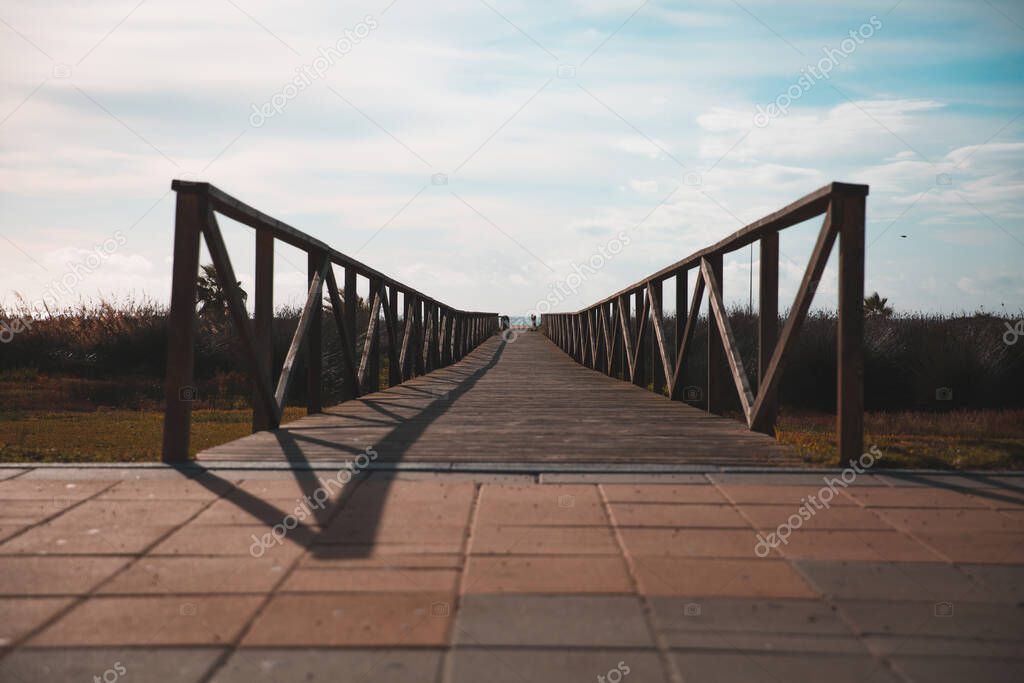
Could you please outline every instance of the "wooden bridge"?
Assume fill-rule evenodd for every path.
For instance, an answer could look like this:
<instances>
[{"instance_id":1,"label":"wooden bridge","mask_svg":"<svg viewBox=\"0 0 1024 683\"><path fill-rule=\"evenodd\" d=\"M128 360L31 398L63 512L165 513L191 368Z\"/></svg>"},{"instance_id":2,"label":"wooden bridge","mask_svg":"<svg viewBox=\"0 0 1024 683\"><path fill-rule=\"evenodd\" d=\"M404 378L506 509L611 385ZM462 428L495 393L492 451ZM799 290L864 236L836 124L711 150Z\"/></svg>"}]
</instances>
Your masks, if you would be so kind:
<instances>
[{"instance_id":1,"label":"wooden bridge","mask_svg":"<svg viewBox=\"0 0 1024 683\"><path fill-rule=\"evenodd\" d=\"M543 315L537 331L509 329L505 315L460 310L427 296L204 183L176 181L177 205L166 390L164 461L188 460L196 289L200 242L204 238L228 300L230 313L253 378L253 435L200 453L199 460L292 462L350 459L370 446L382 461L620 463L665 463L700 466L733 465L784 466L800 462L773 440L779 382L835 242L839 241L837 434L841 461L847 464L862 453L864 221L866 186L833 183L580 312ZM760 245L759 330L756 378L748 375L726 312L722 287L723 256L756 242ZM309 291L275 386L270 341L273 294L274 244L277 239L307 252ZM778 295L779 231L820 215L825 217L799 290L779 333ZM216 219L218 212L251 227L256 231L255 316L250 318ZM325 409L322 333L325 294L340 343L341 404ZM706 379L684 388L683 381L704 293L708 301ZM280 424L299 354L306 352L308 416L284 426ZM662 303L665 284L675 288L677 307L675 329L667 331ZM357 331L359 278L366 279L368 295L365 328ZM735 390L742 421L726 417L729 392ZM381 392L381 360L386 358L388 387ZM695 287L689 297L687 273L696 270Z\"/></svg>"}]
</instances>

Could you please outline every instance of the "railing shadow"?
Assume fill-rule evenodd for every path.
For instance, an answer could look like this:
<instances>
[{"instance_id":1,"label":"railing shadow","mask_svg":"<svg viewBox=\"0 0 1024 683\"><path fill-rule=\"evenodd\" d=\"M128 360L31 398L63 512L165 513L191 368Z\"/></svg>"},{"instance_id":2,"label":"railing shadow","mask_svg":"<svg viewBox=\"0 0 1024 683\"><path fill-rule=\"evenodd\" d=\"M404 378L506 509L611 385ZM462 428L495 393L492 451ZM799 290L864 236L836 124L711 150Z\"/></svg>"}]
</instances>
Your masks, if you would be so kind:
<instances>
[{"instance_id":1,"label":"railing shadow","mask_svg":"<svg viewBox=\"0 0 1024 683\"><path fill-rule=\"evenodd\" d=\"M327 506L308 506L318 528L300 522L286 532L284 539L311 551L315 558L354 559L370 556L375 542L382 513L394 478L356 471ZM433 377L437 382L451 385L444 395L427 404L421 411L410 417L389 414L399 424L371 447L378 453L377 462L399 463L408 450L423 434L428 427L442 416L484 376L497 365L507 342L500 339L491 356L483 365L470 371L466 368L485 347L479 347L461 362L442 369L447 377ZM286 427L273 432L307 501L319 499L317 493L330 487L312 466L303 449L303 442L338 450L348 456L363 453L361 449L292 432ZM259 497L237 487L200 463L191 463L177 468L198 483L222 496L271 528L282 524L293 511L282 510ZM331 527L359 490L360 517L366 519L356 542L349 543L333 537ZM380 408L378 400L371 398L357 399L375 409ZM448 379L451 375L464 373L464 377L454 382ZM400 385L394 388L423 390L419 387ZM373 486L363 488L361 484L373 480ZM432 373L422 376L431 380Z\"/></svg>"}]
</instances>

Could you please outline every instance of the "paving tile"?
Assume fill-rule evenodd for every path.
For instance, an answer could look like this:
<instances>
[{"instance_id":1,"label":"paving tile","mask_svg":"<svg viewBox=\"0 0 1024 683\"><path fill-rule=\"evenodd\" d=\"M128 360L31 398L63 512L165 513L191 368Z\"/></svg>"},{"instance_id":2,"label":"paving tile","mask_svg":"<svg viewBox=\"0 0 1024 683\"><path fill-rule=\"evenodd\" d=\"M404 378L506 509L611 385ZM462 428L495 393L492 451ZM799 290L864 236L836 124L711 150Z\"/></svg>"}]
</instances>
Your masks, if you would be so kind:
<instances>
[{"instance_id":1,"label":"paving tile","mask_svg":"<svg viewBox=\"0 0 1024 683\"><path fill-rule=\"evenodd\" d=\"M793 559L820 560L848 560L914 562L935 562L944 559L903 533L886 531L818 531L807 529L797 529L788 537L787 542L777 546L784 556Z\"/></svg>"},{"instance_id":2,"label":"paving tile","mask_svg":"<svg viewBox=\"0 0 1024 683\"><path fill-rule=\"evenodd\" d=\"M835 486L836 492L827 494L821 498L822 490L831 491L822 477L817 485L806 486L725 484L720 487L728 498L737 503L747 503L788 505L795 509L802 505L815 505L809 498L812 496L834 507L852 505L856 503L842 495L843 488L841 484ZM829 480L834 477L825 475Z\"/></svg>"},{"instance_id":3,"label":"paving tile","mask_svg":"<svg viewBox=\"0 0 1024 683\"><path fill-rule=\"evenodd\" d=\"M606 526L608 522L596 486L577 485L507 486L492 486L484 485L481 489L476 520L478 525L495 525L508 524L569 526L574 525Z\"/></svg>"},{"instance_id":4,"label":"paving tile","mask_svg":"<svg viewBox=\"0 0 1024 683\"><path fill-rule=\"evenodd\" d=\"M783 525L798 526L803 529L832 530L868 530L872 529L887 530L894 530L894 527L870 510L851 506L834 507L827 509L815 510L813 514L808 513L801 515L796 508L780 505L765 505L741 504L738 509L761 531L772 531ZM808 510L813 510L813 505Z\"/></svg>"},{"instance_id":5,"label":"paving tile","mask_svg":"<svg viewBox=\"0 0 1024 683\"><path fill-rule=\"evenodd\" d=\"M987 683L1018 683L1021 678L1021 673L1024 663L1021 659L964 657L959 658L949 657L927 656L923 657L894 657L894 665L916 682L927 683L961 683L965 681L983 681Z\"/></svg>"},{"instance_id":6,"label":"paving tile","mask_svg":"<svg viewBox=\"0 0 1024 683\"><path fill-rule=\"evenodd\" d=\"M273 559L266 559L223 557L144 557L100 589L100 594L216 594L269 592L282 578L287 568L285 564Z\"/></svg>"},{"instance_id":7,"label":"paving tile","mask_svg":"<svg viewBox=\"0 0 1024 683\"><path fill-rule=\"evenodd\" d=\"M0 481L10 479L21 475L25 473L31 470L25 469L15 469L3 467L0 467Z\"/></svg>"},{"instance_id":8,"label":"paving tile","mask_svg":"<svg viewBox=\"0 0 1024 683\"><path fill-rule=\"evenodd\" d=\"M971 532L1009 532L1024 533L1024 517L1015 517L1009 514L993 510L971 509L922 509L876 508L879 514L896 527L919 533L964 531Z\"/></svg>"},{"instance_id":9,"label":"paving tile","mask_svg":"<svg viewBox=\"0 0 1024 683\"><path fill-rule=\"evenodd\" d=\"M336 556L308 554L299 561L299 567L323 569L347 569L387 567L433 569L460 569L463 564L463 558L458 554L388 552L393 546L380 545L363 547L351 546L343 549L358 551L350 556L340 555Z\"/></svg>"},{"instance_id":10,"label":"paving tile","mask_svg":"<svg viewBox=\"0 0 1024 683\"><path fill-rule=\"evenodd\" d=\"M318 527L319 519L314 515L304 511L301 515L296 514L297 502L293 499L259 499L255 504L226 498L218 500L203 510L189 525L237 525L246 526L261 525L268 528L278 524L283 524L287 516L292 515L302 524L311 527Z\"/></svg>"},{"instance_id":11,"label":"paving tile","mask_svg":"<svg viewBox=\"0 0 1024 683\"><path fill-rule=\"evenodd\" d=\"M651 474L647 473L541 473L540 478L540 484L645 484L649 483L672 484L709 484L704 474L670 473Z\"/></svg>"},{"instance_id":12,"label":"paving tile","mask_svg":"<svg viewBox=\"0 0 1024 683\"><path fill-rule=\"evenodd\" d=\"M716 487L705 481L698 485L682 485L648 484L633 485L619 484L602 484L602 488L608 501L613 502L667 503L678 504L728 504L728 500L722 495Z\"/></svg>"},{"instance_id":13,"label":"paving tile","mask_svg":"<svg viewBox=\"0 0 1024 683\"><path fill-rule=\"evenodd\" d=\"M924 543L935 549L949 560L959 563L978 563L1024 565L1024 534L1014 533L970 531L947 532L919 532L915 535Z\"/></svg>"},{"instance_id":14,"label":"paving tile","mask_svg":"<svg viewBox=\"0 0 1024 683\"><path fill-rule=\"evenodd\" d=\"M623 561L620 557L599 556L585 557L539 556L510 556L506 557L472 556L467 563L467 575L463 587L464 593L632 593L633 589Z\"/></svg>"},{"instance_id":15,"label":"paving tile","mask_svg":"<svg viewBox=\"0 0 1024 683\"><path fill-rule=\"evenodd\" d=\"M733 635L742 633L779 634L849 637L853 635L834 609L821 599L699 598L652 596L650 600L658 630L667 634L672 642L683 642L682 637L706 631Z\"/></svg>"},{"instance_id":16,"label":"paving tile","mask_svg":"<svg viewBox=\"0 0 1024 683\"><path fill-rule=\"evenodd\" d=\"M1002 476L985 473L939 474L927 474L910 471L903 472L889 472L878 476L883 483L894 486L913 487L976 488L980 489L989 488L1024 489L1024 477L1018 476Z\"/></svg>"},{"instance_id":17,"label":"paving tile","mask_svg":"<svg viewBox=\"0 0 1024 683\"><path fill-rule=\"evenodd\" d=\"M455 629L455 643L469 646L614 647L654 647L639 599L633 596L503 595L466 595L461 602Z\"/></svg>"},{"instance_id":18,"label":"paving tile","mask_svg":"<svg viewBox=\"0 0 1024 683\"><path fill-rule=\"evenodd\" d=\"M657 653L649 650L500 649L458 648L452 654L453 667L451 679L453 683L478 683L483 680L492 683L565 683L569 681L600 680L599 675L611 680L663 683L669 681ZM608 675L614 670L619 675Z\"/></svg>"},{"instance_id":19,"label":"paving tile","mask_svg":"<svg viewBox=\"0 0 1024 683\"><path fill-rule=\"evenodd\" d=\"M15 500L44 500L79 501L95 494L112 485L111 481L55 481L26 479L27 475L16 479L0 481L0 500L6 499Z\"/></svg>"},{"instance_id":20,"label":"paving tile","mask_svg":"<svg viewBox=\"0 0 1024 683\"><path fill-rule=\"evenodd\" d=\"M124 645L218 645L232 641L255 612L263 598L256 596L174 596L114 597L90 597L29 642L29 646Z\"/></svg>"},{"instance_id":21,"label":"paving tile","mask_svg":"<svg viewBox=\"0 0 1024 683\"><path fill-rule=\"evenodd\" d=\"M153 648L141 649L103 648L34 648L19 650L0 662L0 680L8 680L18 683L52 683L56 681L83 681L106 680L113 680L116 673L117 679L137 683L199 683L224 650L215 648Z\"/></svg>"},{"instance_id":22,"label":"paving tile","mask_svg":"<svg viewBox=\"0 0 1024 683\"><path fill-rule=\"evenodd\" d=\"M168 480L160 479L138 479L121 481L97 497L97 500L172 500L208 501L224 495L234 488L232 482L219 477L206 475L194 478L181 476L177 479Z\"/></svg>"},{"instance_id":23,"label":"paving tile","mask_svg":"<svg viewBox=\"0 0 1024 683\"><path fill-rule=\"evenodd\" d=\"M750 529L749 523L730 505L683 505L627 503L610 503L614 523L621 527L633 526L638 527L668 527L675 528L694 527L739 528Z\"/></svg>"},{"instance_id":24,"label":"paving tile","mask_svg":"<svg viewBox=\"0 0 1024 683\"><path fill-rule=\"evenodd\" d=\"M947 489L920 487L858 487L847 492L861 504L872 507L913 508L974 508L987 509L991 506L982 498L965 493Z\"/></svg>"},{"instance_id":25,"label":"paving tile","mask_svg":"<svg viewBox=\"0 0 1024 683\"><path fill-rule=\"evenodd\" d=\"M0 500L0 524L34 524L61 513L77 501L64 498L54 498L43 500L9 499Z\"/></svg>"},{"instance_id":26,"label":"paving tile","mask_svg":"<svg viewBox=\"0 0 1024 683\"><path fill-rule=\"evenodd\" d=\"M840 472L818 472L808 473L767 471L765 472L708 472L707 477L713 482L724 485L767 486L804 486L819 487L824 485L823 477L838 477ZM881 480L877 475L864 474L858 476L850 486L873 485L881 485Z\"/></svg>"},{"instance_id":27,"label":"paving tile","mask_svg":"<svg viewBox=\"0 0 1024 683\"><path fill-rule=\"evenodd\" d=\"M456 592L459 571L452 569L426 569L383 567L373 568L325 568L319 569L301 568L294 571L279 589L283 592Z\"/></svg>"},{"instance_id":28,"label":"paving tile","mask_svg":"<svg viewBox=\"0 0 1024 683\"><path fill-rule=\"evenodd\" d=\"M297 499L301 499L320 488L327 493L331 501L337 501L342 490L341 485L333 480L336 473L328 472L303 472L301 481L297 481L295 477L290 475L286 478L276 478L268 480L258 479L245 479L234 487L237 491L226 493L227 497L240 500L252 496L262 499L273 500L287 499L293 502Z\"/></svg>"},{"instance_id":29,"label":"paving tile","mask_svg":"<svg viewBox=\"0 0 1024 683\"><path fill-rule=\"evenodd\" d=\"M791 633L740 631L700 631L670 632L666 634L666 640L671 648L683 650L715 650L727 652L795 652L819 654L857 654L869 657L869 652L861 640L851 635L792 634Z\"/></svg>"},{"instance_id":30,"label":"paving tile","mask_svg":"<svg viewBox=\"0 0 1024 683\"><path fill-rule=\"evenodd\" d=\"M647 595L692 596L726 596L792 598L816 597L817 593L784 561L768 559L747 560L725 559L701 559L643 556L634 558L636 571L641 591Z\"/></svg>"},{"instance_id":31,"label":"paving tile","mask_svg":"<svg viewBox=\"0 0 1024 683\"><path fill-rule=\"evenodd\" d=\"M686 557L755 558L755 547L758 543L755 531L748 529L675 529L653 528L621 528L620 533L627 551L631 555L655 556L660 555Z\"/></svg>"},{"instance_id":32,"label":"paving tile","mask_svg":"<svg viewBox=\"0 0 1024 683\"><path fill-rule=\"evenodd\" d=\"M245 648L234 652L225 664L212 679L212 683L251 683L255 682L278 683L282 681L302 681L308 683L428 683L439 680L443 651L423 649L325 649L297 648L289 649Z\"/></svg>"},{"instance_id":33,"label":"paving tile","mask_svg":"<svg viewBox=\"0 0 1024 683\"><path fill-rule=\"evenodd\" d=\"M399 519L392 517L385 517L378 519L365 519L342 516L332 522L330 526L316 539L320 543L352 543L356 544L395 543L414 543L462 546L466 534L466 520L448 522L442 519Z\"/></svg>"},{"instance_id":34,"label":"paving tile","mask_svg":"<svg viewBox=\"0 0 1024 683\"><path fill-rule=\"evenodd\" d=\"M0 647L5 647L44 623L61 610L71 604L73 598L0 598Z\"/></svg>"},{"instance_id":35,"label":"paving tile","mask_svg":"<svg viewBox=\"0 0 1024 683\"><path fill-rule=\"evenodd\" d=\"M827 595L841 599L876 600L925 600L938 601L952 599L988 600L996 596L970 579L951 565L942 563L841 562L797 561L799 568L817 588Z\"/></svg>"},{"instance_id":36,"label":"paving tile","mask_svg":"<svg viewBox=\"0 0 1024 683\"><path fill-rule=\"evenodd\" d=\"M1007 602L1024 602L1024 565L962 564L960 568L965 571L978 582L982 583L993 600Z\"/></svg>"},{"instance_id":37,"label":"paving tile","mask_svg":"<svg viewBox=\"0 0 1024 683\"><path fill-rule=\"evenodd\" d=\"M341 559L362 558L375 554L401 555L406 554L452 554L457 555L463 552L464 538L441 541L437 540L412 540L408 542L401 542L402 534L397 534L383 540L367 537L350 539L339 535L333 539L325 539L322 535L316 537L310 547L310 552L314 557Z\"/></svg>"},{"instance_id":38,"label":"paving tile","mask_svg":"<svg viewBox=\"0 0 1024 683\"><path fill-rule=\"evenodd\" d=\"M87 528L117 525L171 526L184 523L202 508L204 503L200 501L111 501L89 500L59 515L52 523L66 526L89 527Z\"/></svg>"},{"instance_id":39,"label":"paving tile","mask_svg":"<svg viewBox=\"0 0 1024 683\"><path fill-rule=\"evenodd\" d=\"M960 601L956 595L945 601L900 602L896 601L837 601L838 605L860 634L969 639L1024 641L1024 609L1015 604L1006 604Z\"/></svg>"},{"instance_id":40,"label":"paving tile","mask_svg":"<svg viewBox=\"0 0 1024 683\"><path fill-rule=\"evenodd\" d=\"M955 657L959 656L983 658L997 657L1024 658L1024 649L1019 641L1005 640L986 640L959 638L925 637L902 635L884 636L868 635L861 638L872 650L882 656L893 656L906 657L920 655L935 657Z\"/></svg>"},{"instance_id":41,"label":"paving tile","mask_svg":"<svg viewBox=\"0 0 1024 683\"><path fill-rule=\"evenodd\" d=\"M108 524L92 527L52 523L35 527L0 547L0 554L49 554L139 554L174 527L124 524Z\"/></svg>"},{"instance_id":42,"label":"paving tile","mask_svg":"<svg viewBox=\"0 0 1024 683\"><path fill-rule=\"evenodd\" d=\"M85 594L131 561L130 557L54 556L2 556L0 560L0 593L13 596L24 595L78 595Z\"/></svg>"},{"instance_id":43,"label":"paving tile","mask_svg":"<svg viewBox=\"0 0 1024 683\"><path fill-rule=\"evenodd\" d=\"M454 595L442 593L408 593L370 594L332 593L311 595L295 594L276 595L258 617L243 641L244 646L440 646L447 645Z\"/></svg>"},{"instance_id":44,"label":"paving tile","mask_svg":"<svg viewBox=\"0 0 1024 683\"><path fill-rule=\"evenodd\" d=\"M5 524L0 526L0 553L4 553L2 543L28 528L28 524L23 525Z\"/></svg>"},{"instance_id":45,"label":"paving tile","mask_svg":"<svg viewBox=\"0 0 1024 683\"><path fill-rule=\"evenodd\" d=\"M900 680L890 672L882 662L866 655L817 655L806 653L768 653L746 652L732 653L710 652L675 652L672 656L684 680L705 683L778 683L787 681L818 680L827 672L829 683L896 683Z\"/></svg>"},{"instance_id":46,"label":"paving tile","mask_svg":"<svg viewBox=\"0 0 1024 683\"><path fill-rule=\"evenodd\" d=\"M505 526L478 526L473 532L470 548L471 554L570 555L618 555L620 551L611 527L570 527L509 525Z\"/></svg>"},{"instance_id":47,"label":"paving tile","mask_svg":"<svg viewBox=\"0 0 1024 683\"><path fill-rule=\"evenodd\" d=\"M214 525L203 525L192 523L180 528L150 551L148 555L240 556L273 558L284 562L304 553L306 548L286 535L279 543L270 536L271 543L267 543L268 528L264 526Z\"/></svg>"}]
</instances>

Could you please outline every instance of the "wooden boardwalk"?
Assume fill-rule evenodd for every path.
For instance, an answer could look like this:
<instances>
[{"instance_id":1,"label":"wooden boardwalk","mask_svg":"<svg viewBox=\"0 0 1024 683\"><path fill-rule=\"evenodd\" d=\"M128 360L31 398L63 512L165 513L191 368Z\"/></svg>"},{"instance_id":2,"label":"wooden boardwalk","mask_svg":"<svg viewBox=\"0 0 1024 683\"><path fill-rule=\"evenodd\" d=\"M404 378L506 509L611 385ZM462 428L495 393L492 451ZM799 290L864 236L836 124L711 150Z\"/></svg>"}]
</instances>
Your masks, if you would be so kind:
<instances>
[{"instance_id":1,"label":"wooden boardwalk","mask_svg":"<svg viewBox=\"0 0 1024 683\"><path fill-rule=\"evenodd\" d=\"M799 466L799 459L768 436L747 430L742 423L713 415L579 365L539 333L525 332L509 343L495 335L457 363L377 393L373 393L287 424L278 430L260 432L199 453L200 461L293 462L351 459L369 446L378 451L377 461L507 463L526 462L700 465L704 466Z\"/></svg>"}]
</instances>

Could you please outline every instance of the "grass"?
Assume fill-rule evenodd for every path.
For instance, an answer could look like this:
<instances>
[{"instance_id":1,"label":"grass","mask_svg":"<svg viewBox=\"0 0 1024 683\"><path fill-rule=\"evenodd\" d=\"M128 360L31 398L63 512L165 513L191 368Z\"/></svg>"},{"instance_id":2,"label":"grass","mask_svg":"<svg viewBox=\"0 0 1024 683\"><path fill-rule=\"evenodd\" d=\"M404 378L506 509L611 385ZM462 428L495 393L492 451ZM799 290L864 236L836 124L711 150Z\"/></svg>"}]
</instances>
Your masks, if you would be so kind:
<instances>
[{"instance_id":1,"label":"grass","mask_svg":"<svg viewBox=\"0 0 1024 683\"><path fill-rule=\"evenodd\" d=\"M152 410L100 409L93 411L25 411L0 413L0 462L151 462L160 460L163 422L163 411ZM193 411L190 452L193 456L199 451L246 435L251 432L251 411L238 409L199 409ZM306 413L302 408L290 407L285 410L285 423Z\"/></svg>"},{"instance_id":2,"label":"grass","mask_svg":"<svg viewBox=\"0 0 1024 683\"><path fill-rule=\"evenodd\" d=\"M865 414L865 449L875 444L884 454L874 467L894 468L965 469L993 469L1024 470L1024 410L1004 410L1000 411L955 411L943 413L919 412L872 413ZM794 448L811 465L834 466L838 464L834 428L834 416L818 414L781 415L777 431L778 442Z\"/></svg>"}]
</instances>

